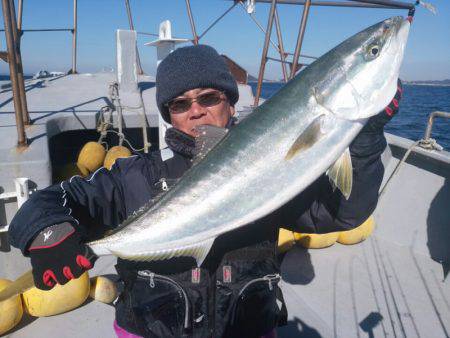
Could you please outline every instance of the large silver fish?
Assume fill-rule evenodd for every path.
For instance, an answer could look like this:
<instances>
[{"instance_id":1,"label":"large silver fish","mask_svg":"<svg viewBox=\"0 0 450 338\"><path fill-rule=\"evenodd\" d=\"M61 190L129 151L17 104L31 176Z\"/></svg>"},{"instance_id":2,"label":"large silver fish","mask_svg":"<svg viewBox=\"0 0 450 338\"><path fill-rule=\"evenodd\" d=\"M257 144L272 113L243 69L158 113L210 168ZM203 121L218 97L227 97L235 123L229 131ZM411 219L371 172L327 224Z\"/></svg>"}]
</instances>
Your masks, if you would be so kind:
<instances>
[{"instance_id":1,"label":"large silver fish","mask_svg":"<svg viewBox=\"0 0 450 338\"><path fill-rule=\"evenodd\" d=\"M277 93L231 130L219 144L209 152L207 156L189 170L177 184L156 202L145 207L114 234L88 244L97 255L112 255L131 260L157 260L180 256L192 256L201 264L216 238L222 234L243 226L272 212L301 192L326 171L334 183L348 198L351 188L351 162L347 147L364 125L367 119L386 107L396 92L398 75L411 23L401 17L393 17L366 29L345 41L321 57L300 73Z\"/></svg>"}]
</instances>

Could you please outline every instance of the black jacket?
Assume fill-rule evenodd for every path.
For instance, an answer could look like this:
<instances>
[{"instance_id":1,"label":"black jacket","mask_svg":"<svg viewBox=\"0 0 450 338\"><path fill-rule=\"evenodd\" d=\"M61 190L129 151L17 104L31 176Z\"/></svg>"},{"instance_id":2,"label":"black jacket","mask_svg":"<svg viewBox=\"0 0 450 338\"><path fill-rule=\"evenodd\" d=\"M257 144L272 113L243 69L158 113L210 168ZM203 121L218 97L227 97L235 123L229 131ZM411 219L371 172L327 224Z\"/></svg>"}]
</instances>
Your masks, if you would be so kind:
<instances>
[{"instance_id":1,"label":"black jacket","mask_svg":"<svg viewBox=\"0 0 450 338\"><path fill-rule=\"evenodd\" d=\"M174 152L174 157L163 162L159 151L146 155L135 155L129 158L117 160L110 172L102 167L87 178L75 176L68 180L33 193L28 201L20 209L12 220L9 231L11 245L21 249L23 254L27 255L27 246L37 233L46 227L67 221L90 239L102 236L106 230L114 228L157 193L160 192L159 180L162 176L172 181L182 176L191 165L190 159L180 152ZM387 144L383 133L361 133L350 146L353 168L353 184L351 196L347 201L338 190L333 191L327 177L323 175L302 193L276 212L276 217L280 217L281 224L298 232L311 233L324 233L351 229L361 224L375 209L378 197L378 192L384 172L380 156Z\"/></svg>"},{"instance_id":2,"label":"black jacket","mask_svg":"<svg viewBox=\"0 0 450 338\"><path fill-rule=\"evenodd\" d=\"M350 198L346 200L338 190L333 191L327 177L322 176L298 196L277 211L253 223L217 238L201 269L197 270L195 262L192 258L182 257L166 261L137 263L118 260L117 270L125 284L125 289L116 306L118 324L129 331L151 337L156 336L168 337L181 335L202 337L207 336L224 337L261 335L279 323L280 312L275 297L281 298L277 287L279 267L276 258L276 244L279 225L303 233L324 233L351 229L361 224L375 210L379 188L384 172L380 156L386 145L383 133L361 133L350 146L353 166L353 186ZM181 176L192 165L188 154L177 142L169 142L174 150L172 158L163 161L159 151L146 155L137 155L124 159L118 159L110 171L101 168L87 178L77 176L34 193L18 212L11 223L10 232L11 243L27 255L27 246L37 233L45 227L68 221L89 240L101 237L109 229L114 228L151 198L161 191L162 179L170 184ZM168 304L174 304L170 309L166 308Z\"/></svg>"}]
</instances>

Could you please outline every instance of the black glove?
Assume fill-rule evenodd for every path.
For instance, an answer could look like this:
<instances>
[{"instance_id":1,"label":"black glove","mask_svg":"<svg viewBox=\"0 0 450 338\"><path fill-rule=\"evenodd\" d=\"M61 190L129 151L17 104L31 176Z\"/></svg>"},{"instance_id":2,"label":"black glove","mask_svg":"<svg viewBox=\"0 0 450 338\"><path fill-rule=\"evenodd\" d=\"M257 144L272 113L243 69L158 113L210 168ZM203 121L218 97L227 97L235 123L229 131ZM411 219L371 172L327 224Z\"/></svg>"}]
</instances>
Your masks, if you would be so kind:
<instances>
[{"instance_id":1,"label":"black glove","mask_svg":"<svg viewBox=\"0 0 450 338\"><path fill-rule=\"evenodd\" d=\"M402 83L399 78L397 84L397 89L396 93L394 97L386 108L378 114L373 116L369 119L367 123L362 130L361 133L382 133L386 124L398 113L399 107L399 103L401 99L403 90L402 87Z\"/></svg>"},{"instance_id":2,"label":"black glove","mask_svg":"<svg viewBox=\"0 0 450 338\"><path fill-rule=\"evenodd\" d=\"M66 284L69 280L80 277L85 271L92 268L96 258L95 255L91 254L88 247L84 245L79 234L70 223L66 222L45 228L37 236L31 244L29 248L34 280L36 287L43 290L49 290L53 288L56 283L62 284Z\"/></svg>"}]
</instances>

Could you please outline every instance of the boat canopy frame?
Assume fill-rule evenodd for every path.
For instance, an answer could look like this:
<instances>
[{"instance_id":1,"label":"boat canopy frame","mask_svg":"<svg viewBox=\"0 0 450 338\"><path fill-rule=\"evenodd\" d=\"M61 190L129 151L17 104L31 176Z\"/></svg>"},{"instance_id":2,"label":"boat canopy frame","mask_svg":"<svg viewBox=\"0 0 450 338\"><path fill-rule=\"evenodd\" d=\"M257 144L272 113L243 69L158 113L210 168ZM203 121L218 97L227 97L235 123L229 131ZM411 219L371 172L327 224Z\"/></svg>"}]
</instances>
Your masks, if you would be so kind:
<instances>
[{"instance_id":1,"label":"boat canopy frame","mask_svg":"<svg viewBox=\"0 0 450 338\"><path fill-rule=\"evenodd\" d=\"M226 0L234 2L231 6L208 26L201 34L197 33L195 22L189 0L185 0L187 13L192 31L192 37L191 42L195 45L238 4L246 11L258 27L265 35L254 102L254 106L258 106L264 77L266 63L270 60L280 62L284 81L286 82L294 77L297 72L308 64L299 63L299 57L315 59L315 57L301 54L302 48L310 7L317 6L393 9L403 9L408 10L408 16L414 16L415 7L419 1L412 3L390 0L342 0L338 1L312 0L246 0L247 5L253 6L257 3L270 3L269 16L266 29L258 22L251 11L247 11L243 0ZM27 147L27 141L25 127L30 123L24 86L23 69L20 48L20 40L22 35L27 32L54 32L69 31L72 35L72 67L68 74L77 73L77 36L78 28L77 21L78 17L77 0L73 0L73 28L22 29L23 0L18 0L18 14L16 19L14 0L1 0L4 19L4 29L0 30L5 32L7 43L7 52L0 52L0 58L9 63L18 138L17 147ZM284 48L277 5L299 5L304 6L294 53L286 52ZM124 0L128 18L130 29L134 30L132 12L129 0ZM280 54L280 60L268 56L269 43ZM271 40L272 28L275 21L278 44ZM136 55L139 74L143 74L138 49ZM159 36L157 34L142 32L136 32L142 35ZM291 62L287 61L287 57L293 55ZM290 64L290 72L285 68Z\"/></svg>"}]
</instances>

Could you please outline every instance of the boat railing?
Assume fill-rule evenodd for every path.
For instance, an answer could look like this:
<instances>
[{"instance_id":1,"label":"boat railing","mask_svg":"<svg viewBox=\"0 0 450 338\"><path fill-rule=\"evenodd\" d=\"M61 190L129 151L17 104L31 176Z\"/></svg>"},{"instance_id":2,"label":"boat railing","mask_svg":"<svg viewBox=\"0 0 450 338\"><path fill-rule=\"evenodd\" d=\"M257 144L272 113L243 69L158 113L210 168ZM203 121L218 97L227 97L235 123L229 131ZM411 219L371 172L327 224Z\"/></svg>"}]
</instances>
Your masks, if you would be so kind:
<instances>
[{"instance_id":1,"label":"boat railing","mask_svg":"<svg viewBox=\"0 0 450 338\"><path fill-rule=\"evenodd\" d=\"M414 150L422 148L428 151L435 151L438 153L442 151L443 147L437 143L435 139L431 138L431 133L435 116L438 117L450 118L450 113L446 112L438 111L434 111L429 115L427 127L423 138L414 142L407 148L405 153L401 159L397 164L392 172L381 189L380 188L379 196L382 196L392 178L398 173L401 167L407 160L410 155Z\"/></svg>"},{"instance_id":2,"label":"boat railing","mask_svg":"<svg viewBox=\"0 0 450 338\"><path fill-rule=\"evenodd\" d=\"M9 192L4 192L0 193L0 200L7 200L16 199L18 207L20 208L24 202L28 199L32 190L29 185L30 180L24 177L14 178L15 191ZM7 238L7 233L9 229L9 225L7 224L3 226L0 226L0 251L9 250L9 244Z\"/></svg>"},{"instance_id":3,"label":"boat railing","mask_svg":"<svg viewBox=\"0 0 450 338\"><path fill-rule=\"evenodd\" d=\"M437 143L435 139L431 138L431 134L434 121L434 118L437 117L450 118L450 113L446 112L438 111L433 111L429 116L426 130L424 136L424 138L419 142L419 146L420 146L425 149L432 150L439 150L439 151L443 149L443 147L438 144Z\"/></svg>"}]
</instances>

